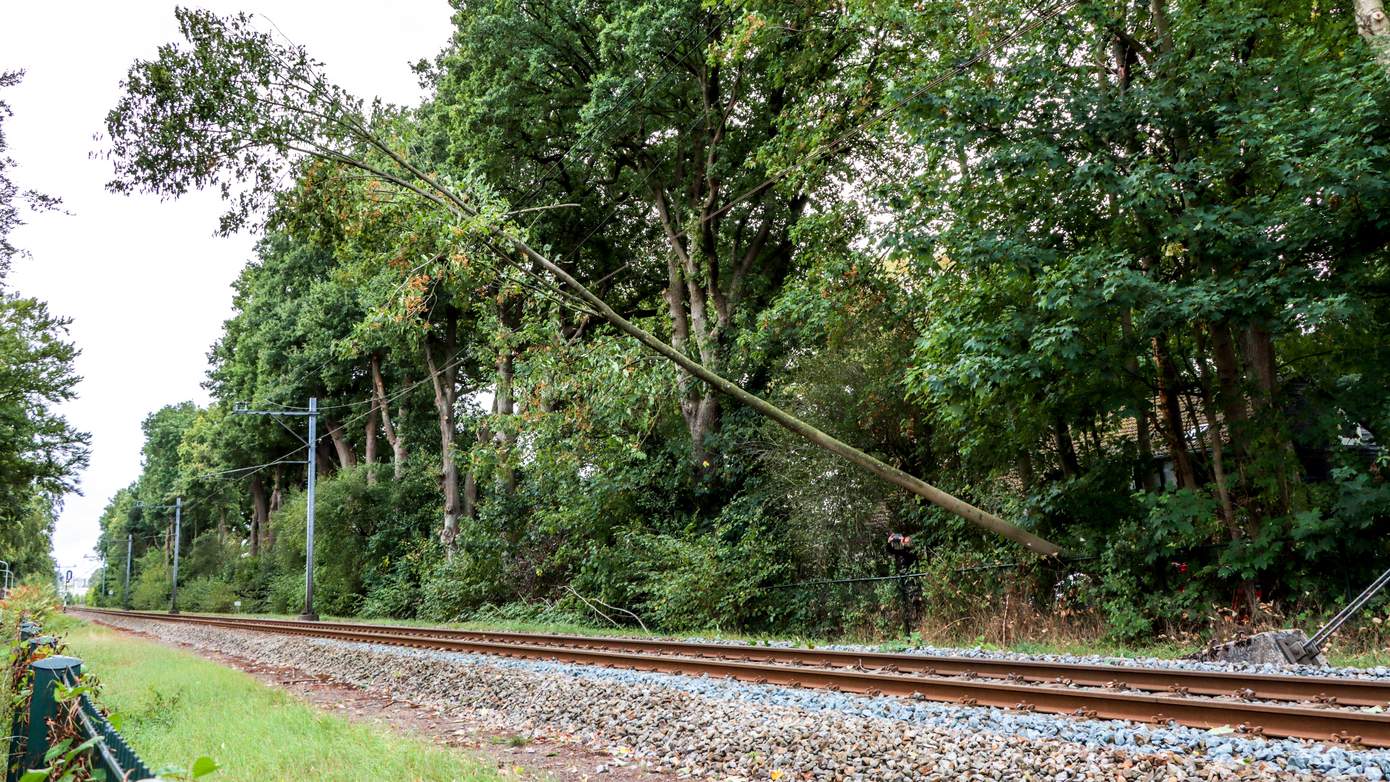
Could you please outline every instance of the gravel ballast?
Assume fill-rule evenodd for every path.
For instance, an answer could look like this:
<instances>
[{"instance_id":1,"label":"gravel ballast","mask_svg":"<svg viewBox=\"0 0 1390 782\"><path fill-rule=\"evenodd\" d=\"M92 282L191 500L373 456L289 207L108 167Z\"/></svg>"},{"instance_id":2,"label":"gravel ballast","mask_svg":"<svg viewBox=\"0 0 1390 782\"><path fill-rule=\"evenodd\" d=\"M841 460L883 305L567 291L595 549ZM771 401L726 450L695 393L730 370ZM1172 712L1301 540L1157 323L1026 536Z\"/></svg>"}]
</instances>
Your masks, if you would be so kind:
<instances>
[{"instance_id":1,"label":"gravel ballast","mask_svg":"<svg viewBox=\"0 0 1390 782\"><path fill-rule=\"evenodd\" d=\"M501 730L572 738L607 745L617 754L664 772L715 779L902 780L1120 780L1385 778L1390 770L1390 752L1295 741L1248 738L1230 733L1093 720L753 684L735 681L277 635L109 616L100 621L160 638L262 663L288 666L418 703L485 716Z\"/></svg>"},{"instance_id":2,"label":"gravel ballast","mask_svg":"<svg viewBox=\"0 0 1390 782\"><path fill-rule=\"evenodd\" d=\"M1200 661L1171 658L1060 654L1034 654L986 649L979 647L954 647L920 646L887 650L879 646L852 644L830 644L812 647L820 650L876 653L888 651L892 653L928 656L962 657L976 659L1023 661L1064 664L1101 665L1179 670L1296 676L1308 676L1376 680L1390 680L1390 667L1365 668L1305 665L1280 665ZM784 648L811 648L787 641L775 641L759 643L727 639L689 638L677 639L734 646L774 646Z\"/></svg>"}]
</instances>

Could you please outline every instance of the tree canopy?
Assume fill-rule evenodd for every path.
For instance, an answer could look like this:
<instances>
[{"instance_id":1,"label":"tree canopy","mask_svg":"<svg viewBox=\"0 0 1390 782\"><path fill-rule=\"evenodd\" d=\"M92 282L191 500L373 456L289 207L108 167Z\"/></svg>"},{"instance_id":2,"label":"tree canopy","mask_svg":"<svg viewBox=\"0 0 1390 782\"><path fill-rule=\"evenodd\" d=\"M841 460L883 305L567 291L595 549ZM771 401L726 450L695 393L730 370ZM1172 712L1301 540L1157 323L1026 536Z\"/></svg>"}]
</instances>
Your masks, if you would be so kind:
<instances>
[{"instance_id":1,"label":"tree canopy","mask_svg":"<svg viewBox=\"0 0 1390 782\"><path fill-rule=\"evenodd\" d=\"M957 610L973 595L1017 592L1044 608L1075 583L1118 635L1197 625L1216 605L1254 619L1276 606L1317 608L1338 591L1316 576L1360 547L1379 546L1387 519L1384 325L1390 119L1381 42L1352 5L1071 2L1048 5L867 2L460 0L449 45L417 67L429 95L421 106L393 108L339 90L305 50L281 42L255 18L179 10L183 39L134 64L107 125L115 191L222 190L230 208L221 228L256 231L261 244L236 285L235 313L210 356L211 407L162 412L178 429L154 429L137 495L171 485L202 499L203 531L236 556L206 558L207 594L291 605L303 554L303 460L313 458L324 475L325 598L344 611L451 618L500 604L533 606L580 593L677 625L850 626L889 603L909 615ZM229 415L234 403L301 408L312 395L325 412L324 439L306 447L274 421ZM921 587L884 595L848 585L829 598L787 584L921 573ZM133 518L113 503L108 534ZM1038 560L972 525L1046 555Z\"/></svg>"}]
</instances>

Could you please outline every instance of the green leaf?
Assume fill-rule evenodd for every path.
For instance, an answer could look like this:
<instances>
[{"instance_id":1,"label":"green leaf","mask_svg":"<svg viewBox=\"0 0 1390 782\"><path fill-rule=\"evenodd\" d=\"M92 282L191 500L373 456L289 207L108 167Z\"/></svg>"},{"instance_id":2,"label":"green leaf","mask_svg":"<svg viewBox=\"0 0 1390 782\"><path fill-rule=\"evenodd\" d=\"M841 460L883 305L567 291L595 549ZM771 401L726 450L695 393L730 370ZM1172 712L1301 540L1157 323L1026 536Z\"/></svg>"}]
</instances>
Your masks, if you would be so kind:
<instances>
[{"instance_id":1,"label":"green leaf","mask_svg":"<svg viewBox=\"0 0 1390 782\"><path fill-rule=\"evenodd\" d=\"M215 760L207 756L200 756L194 762L190 771L192 778L198 778L214 772L218 770L220 766Z\"/></svg>"},{"instance_id":2,"label":"green leaf","mask_svg":"<svg viewBox=\"0 0 1390 782\"><path fill-rule=\"evenodd\" d=\"M45 761L51 763L54 759L59 757L64 754L72 743L72 738L67 738L50 747L45 753L44 758Z\"/></svg>"}]
</instances>

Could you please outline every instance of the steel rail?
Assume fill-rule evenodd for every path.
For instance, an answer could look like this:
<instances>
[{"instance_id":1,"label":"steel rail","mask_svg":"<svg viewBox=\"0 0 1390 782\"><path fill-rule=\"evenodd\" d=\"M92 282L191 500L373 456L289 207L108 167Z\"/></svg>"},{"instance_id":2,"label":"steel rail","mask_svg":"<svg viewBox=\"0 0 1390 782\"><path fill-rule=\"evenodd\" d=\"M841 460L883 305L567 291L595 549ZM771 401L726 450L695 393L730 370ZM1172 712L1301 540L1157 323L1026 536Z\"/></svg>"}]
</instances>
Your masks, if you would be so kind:
<instances>
[{"instance_id":1,"label":"steel rail","mask_svg":"<svg viewBox=\"0 0 1390 782\"><path fill-rule=\"evenodd\" d=\"M1101 664L1085 664L953 656L759 646L620 637L566 635L334 622L331 627L367 634L391 634L662 654L825 667L946 676L973 676L1026 683L1059 684L1161 693L1345 706L1390 708L1390 681L1326 677L1152 668ZM325 626L331 623L306 623L294 620L248 619L204 615L198 618L214 621L255 622L278 626ZM155 619L168 618L163 613L112 612Z\"/></svg>"},{"instance_id":2,"label":"steel rail","mask_svg":"<svg viewBox=\"0 0 1390 782\"><path fill-rule=\"evenodd\" d=\"M853 667L795 667L786 664L587 647L576 647L443 636L419 627L403 632L391 626L328 623L158 614L73 608L73 612L124 617L399 646L618 667L655 672L729 677L744 681L826 689L870 695L894 695L956 704L1034 710L1039 712L1160 724L1172 721L1198 728L1236 727L1269 736L1319 740L1346 740L1370 746L1390 747L1390 715L1363 711L1232 701L1098 689L1082 689L1033 683L988 681L962 676L861 670Z\"/></svg>"}]
</instances>

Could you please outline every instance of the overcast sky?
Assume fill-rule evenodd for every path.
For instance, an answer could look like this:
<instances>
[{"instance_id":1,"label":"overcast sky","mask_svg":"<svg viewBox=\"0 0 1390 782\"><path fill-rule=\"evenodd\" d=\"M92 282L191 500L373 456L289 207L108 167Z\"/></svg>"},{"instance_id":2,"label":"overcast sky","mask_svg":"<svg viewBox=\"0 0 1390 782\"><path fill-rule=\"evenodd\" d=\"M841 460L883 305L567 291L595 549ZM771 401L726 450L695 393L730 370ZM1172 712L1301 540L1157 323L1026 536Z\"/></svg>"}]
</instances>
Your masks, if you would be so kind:
<instances>
[{"instance_id":1,"label":"overcast sky","mask_svg":"<svg viewBox=\"0 0 1390 782\"><path fill-rule=\"evenodd\" d=\"M178 37L171 2L129 0L122 2L5 3L0 9L0 70L23 69L28 73L21 86L4 92L15 113L5 124L18 184L61 197L70 215L46 214L32 217L13 239L33 257L17 260L9 278L10 289L46 300L55 313L73 318L72 336L79 348L80 398L63 409L71 422L92 435L92 463L81 478L82 496L69 496L58 523L53 549L60 566L85 574L97 566L90 558L98 531L97 520L109 497L140 474L141 419L163 405L191 399L205 404L206 354L231 310L231 283L249 256L252 237L214 238L222 204L212 192L172 201L107 194L109 163L88 159L104 116L118 98L120 81L134 58L152 58L158 45ZM414 103L422 97L409 64L435 55L449 39L451 10L445 0L398 0L388 3L353 0L246 0L205 4L217 12L262 12L289 38L308 47L335 81L362 96L376 95L394 103Z\"/></svg>"}]
</instances>

